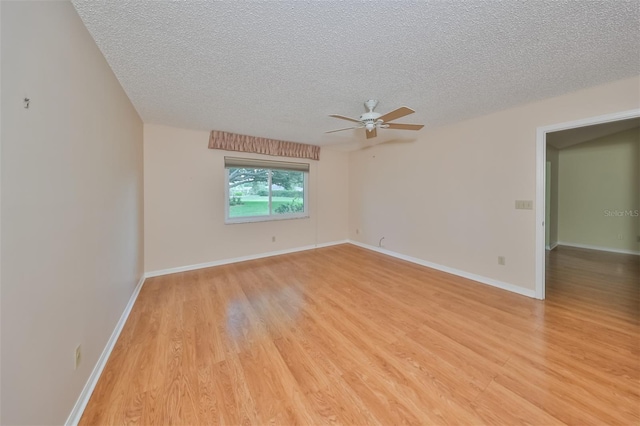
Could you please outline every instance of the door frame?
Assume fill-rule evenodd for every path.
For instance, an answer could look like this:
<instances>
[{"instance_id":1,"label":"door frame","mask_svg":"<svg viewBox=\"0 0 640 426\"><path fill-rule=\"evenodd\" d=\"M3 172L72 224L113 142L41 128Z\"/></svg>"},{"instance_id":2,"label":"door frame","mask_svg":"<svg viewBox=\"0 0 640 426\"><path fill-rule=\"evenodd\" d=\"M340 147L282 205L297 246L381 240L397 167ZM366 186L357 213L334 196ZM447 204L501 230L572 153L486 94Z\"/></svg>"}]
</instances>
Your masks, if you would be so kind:
<instances>
[{"instance_id":1,"label":"door frame","mask_svg":"<svg viewBox=\"0 0 640 426\"><path fill-rule=\"evenodd\" d=\"M535 284L535 297L542 300L545 299L545 225L545 213L546 209L545 204L546 178L546 135L547 133L605 123L640 117L640 109L635 109L609 114L545 126L538 127L536 137L536 215L536 233Z\"/></svg>"}]
</instances>

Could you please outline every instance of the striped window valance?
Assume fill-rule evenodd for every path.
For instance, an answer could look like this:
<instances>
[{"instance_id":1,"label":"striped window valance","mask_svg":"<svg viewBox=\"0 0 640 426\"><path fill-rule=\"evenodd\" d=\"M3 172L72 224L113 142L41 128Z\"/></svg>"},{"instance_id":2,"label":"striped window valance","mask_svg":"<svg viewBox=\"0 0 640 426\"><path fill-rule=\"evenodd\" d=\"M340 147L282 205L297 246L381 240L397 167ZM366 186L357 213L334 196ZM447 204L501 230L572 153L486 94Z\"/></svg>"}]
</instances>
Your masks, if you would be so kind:
<instances>
[{"instance_id":1,"label":"striped window valance","mask_svg":"<svg viewBox=\"0 0 640 426\"><path fill-rule=\"evenodd\" d=\"M270 139L213 130L210 135L209 149L218 149L230 151L236 151L286 157L305 158L315 160L319 160L320 146Z\"/></svg>"}]
</instances>

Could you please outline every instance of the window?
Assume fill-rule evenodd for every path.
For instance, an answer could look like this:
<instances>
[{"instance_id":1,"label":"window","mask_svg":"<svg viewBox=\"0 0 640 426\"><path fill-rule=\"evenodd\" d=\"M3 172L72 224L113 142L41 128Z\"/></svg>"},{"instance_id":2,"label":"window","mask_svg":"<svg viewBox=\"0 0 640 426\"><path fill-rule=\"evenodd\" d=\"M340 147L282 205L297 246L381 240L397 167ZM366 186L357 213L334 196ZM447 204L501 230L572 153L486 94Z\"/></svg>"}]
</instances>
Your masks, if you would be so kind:
<instances>
[{"instance_id":1,"label":"window","mask_svg":"<svg viewBox=\"0 0 640 426\"><path fill-rule=\"evenodd\" d=\"M307 181L310 164L247 159L241 158L225 157L226 187L226 223L252 222L285 219L308 217L307 188Z\"/></svg>"}]
</instances>

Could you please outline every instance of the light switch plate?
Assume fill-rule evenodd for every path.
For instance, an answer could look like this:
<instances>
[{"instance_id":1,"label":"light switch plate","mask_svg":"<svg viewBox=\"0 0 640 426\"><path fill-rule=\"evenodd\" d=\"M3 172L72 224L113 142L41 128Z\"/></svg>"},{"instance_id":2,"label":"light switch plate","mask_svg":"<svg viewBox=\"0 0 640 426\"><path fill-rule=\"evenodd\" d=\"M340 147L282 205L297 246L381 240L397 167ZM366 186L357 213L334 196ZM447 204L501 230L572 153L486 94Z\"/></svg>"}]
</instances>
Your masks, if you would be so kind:
<instances>
[{"instance_id":1,"label":"light switch plate","mask_svg":"<svg viewBox=\"0 0 640 426\"><path fill-rule=\"evenodd\" d=\"M515 203L515 208L518 209L532 210L533 208L533 201L531 200L516 200Z\"/></svg>"}]
</instances>

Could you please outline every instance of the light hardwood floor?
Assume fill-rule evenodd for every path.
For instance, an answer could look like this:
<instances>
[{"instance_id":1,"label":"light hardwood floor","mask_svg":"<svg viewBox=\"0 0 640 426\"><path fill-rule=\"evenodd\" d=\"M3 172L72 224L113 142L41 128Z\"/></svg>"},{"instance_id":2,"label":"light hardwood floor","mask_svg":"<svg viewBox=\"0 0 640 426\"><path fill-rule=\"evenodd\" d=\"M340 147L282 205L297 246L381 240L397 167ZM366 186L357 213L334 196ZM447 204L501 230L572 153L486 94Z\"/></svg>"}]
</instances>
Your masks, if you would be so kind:
<instances>
[{"instance_id":1,"label":"light hardwood floor","mask_svg":"<svg viewBox=\"0 0 640 426\"><path fill-rule=\"evenodd\" d=\"M617 255L560 247L548 255L547 301L538 301L378 254L349 244L148 279L84 413L81 424L309 424L536 424L640 424L639 269L638 256Z\"/></svg>"}]
</instances>

